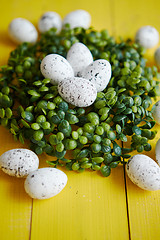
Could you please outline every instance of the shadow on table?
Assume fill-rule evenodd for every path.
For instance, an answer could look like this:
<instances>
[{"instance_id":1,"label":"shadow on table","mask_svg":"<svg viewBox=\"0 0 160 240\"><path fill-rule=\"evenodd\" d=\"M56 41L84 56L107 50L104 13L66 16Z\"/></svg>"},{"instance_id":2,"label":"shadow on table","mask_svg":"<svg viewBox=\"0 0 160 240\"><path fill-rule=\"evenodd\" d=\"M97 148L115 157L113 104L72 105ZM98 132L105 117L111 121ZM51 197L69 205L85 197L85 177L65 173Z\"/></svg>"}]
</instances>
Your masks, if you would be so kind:
<instances>
[{"instance_id":1,"label":"shadow on table","mask_svg":"<svg viewBox=\"0 0 160 240\"><path fill-rule=\"evenodd\" d=\"M0 169L0 185L3 184L3 187L1 187L1 193L2 195L4 191L5 196L6 194L5 199L6 197L8 198L12 201L10 202L22 202L22 201L27 203L27 202L32 200L26 193L24 189L24 184L25 178L18 178L10 176L6 174L2 171Z\"/></svg>"}]
</instances>

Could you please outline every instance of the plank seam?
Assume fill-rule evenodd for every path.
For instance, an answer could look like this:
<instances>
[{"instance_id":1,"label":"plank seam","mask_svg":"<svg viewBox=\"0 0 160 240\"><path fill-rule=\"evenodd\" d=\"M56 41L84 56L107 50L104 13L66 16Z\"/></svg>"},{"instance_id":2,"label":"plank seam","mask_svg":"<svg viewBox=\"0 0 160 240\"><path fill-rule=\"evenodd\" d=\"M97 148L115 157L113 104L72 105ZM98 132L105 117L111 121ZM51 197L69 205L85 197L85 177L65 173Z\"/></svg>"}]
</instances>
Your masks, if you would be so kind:
<instances>
[{"instance_id":1,"label":"plank seam","mask_svg":"<svg viewBox=\"0 0 160 240\"><path fill-rule=\"evenodd\" d=\"M125 165L124 158L123 161L123 166L124 180L125 190L126 206L127 216L128 230L129 240L131 240L131 236L130 223L129 211L128 196L127 189L126 178ZM115 1L113 0L111 0L109 1L110 5L110 15L111 21L112 31L112 35L116 36L114 35L116 35L115 22ZM123 142L121 142L122 146L123 149Z\"/></svg>"},{"instance_id":2,"label":"plank seam","mask_svg":"<svg viewBox=\"0 0 160 240\"><path fill-rule=\"evenodd\" d=\"M130 223L129 209L128 198L127 186L126 179L126 175L125 166L124 157L123 159L123 166L124 178L125 190L126 204L127 216L128 228L129 240L131 240L131 236ZM122 148L123 146L123 141L122 143Z\"/></svg>"},{"instance_id":3,"label":"plank seam","mask_svg":"<svg viewBox=\"0 0 160 240\"><path fill-rule=\"evenodd\" d=\"M29 240L31 240L31 236L32 226L32 222L33 208L33 198L32 200L31 209L30 222L30 227L29 236Z\"/></svg>"}]
</instances>

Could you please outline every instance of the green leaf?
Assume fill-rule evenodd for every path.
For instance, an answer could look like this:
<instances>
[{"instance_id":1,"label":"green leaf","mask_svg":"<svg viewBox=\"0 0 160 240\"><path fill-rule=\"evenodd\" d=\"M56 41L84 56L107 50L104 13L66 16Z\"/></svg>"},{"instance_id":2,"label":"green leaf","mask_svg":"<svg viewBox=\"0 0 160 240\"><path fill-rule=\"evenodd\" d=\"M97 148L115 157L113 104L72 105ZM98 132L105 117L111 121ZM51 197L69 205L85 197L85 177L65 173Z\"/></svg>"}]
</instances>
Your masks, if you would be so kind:
<instances>
[{"instance_id":1,"label":"green leaf","mask_svg":"<svg viewBox=\"0 0 160 240\"><path fill-rule=\"evenodd\" d=\"M118 122L121 121L127 117L126 115L118 115L114 117L113 120L114 122Z\"/></svg>"},{"instance_id":2,"label":"green leaf","mask_svg":"<svg viewBox=\"0 0 160 240\"><path fill-rule=\"evenodd\" d=\"M36 97L40 97L41 96L37 91L33 90L29 90L28 93L30 95Z\"/></svg>"},{"instance_id":3,"label":"green leaf","mask_svg":"<svg viewBox=\"0 0 160 240\"><path fill-rule=\"evenodd\" d=\"M80 159L88 156L89 152L89 150L87 149L85 149L81 151L77 154L77 159Z\"/></svg>"},{"instance_id":4,"label":"green leaf","mask_svg":"<svg viewBox=\"0 0 160 240\"><path fill-rule=\"evenodd\" d=\"M32 122L34 119L34 117L32 113L31 112L23 111L21 114L22 118L28 122Z\"/></svg>"},{"instance_id":5,"label":"green leaf","mask_svg":"<svg viewBox=\"0 0 160 240\"><path fill-rule=\"evenodd\" d=\"M131 108L127 108L123 111L124 112L122 113L127 115L132 113L132 109Z\"/></svg>"},{"instance_id":6,"label":"green leaf","mask_svg":"<svg viewBox=\"0 0 160 240\"><path fill-rule=\"evenodd\" d=\"M105 177L108 177L109 176L111 172L111 168L108 166L102 166L100 170L101 174Z\"/></svg>"},{"instance_id":7,"label":"green leaf","mask_svg":"<svg viewBox=\"0 0 160 240\"><path fill-rule=\"evenodd\" d=\"M121 152L121 148L115 141L113 144L113 149L114 153L118 156L120 156L122 151Z\"/></svg>"},{"instance_id":8,"label":"green leaf","mask_svg":"<svg viewBox=\"0 0 160 240\"><path fill-rule=\"evenodd\" d=\"M137 135L141 135L141 129L139 127L135 126L133 126L132 129L133 133L135 133Z\"/></svg>"}]
</instances>

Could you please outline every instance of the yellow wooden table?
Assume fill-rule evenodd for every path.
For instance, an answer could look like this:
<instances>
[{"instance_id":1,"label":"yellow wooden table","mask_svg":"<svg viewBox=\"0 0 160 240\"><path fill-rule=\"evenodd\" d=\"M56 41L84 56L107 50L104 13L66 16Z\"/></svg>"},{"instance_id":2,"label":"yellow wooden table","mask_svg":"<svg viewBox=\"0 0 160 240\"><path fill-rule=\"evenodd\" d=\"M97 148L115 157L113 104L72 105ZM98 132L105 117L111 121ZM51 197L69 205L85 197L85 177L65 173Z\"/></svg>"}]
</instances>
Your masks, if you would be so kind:
<instances>
[{"instance_id":1,"label":"yellow wooden table","mask_svg":"<svg viewBox=\"0 0 160 240\"><path fill-rule=\"evenodd\" d=\"M24 179L17 179L9 176L0 171L0 240L105 240L160 240L160 191L150 192L142 190L133 184L127 177L125 181L123 167L120 166L113 170L111 176L106 179L95 172L87 171L81 174L64 170L68 176L68 182L66 187L59 195L47 200L32 200L25 192L23 187ZM66 1L62 0L57 0L53 1L49 0L1 0L0 9L0 65L6 64L10 51L17 47L8 39L7 32L8 25L13 18L20 17L26 18L36 24L41 14L49 10L58 12L63 17L69 12L76 9L84 9L90 12L92 16L92 25L98 30L108 28L110 35L127 37L133 38L137 29L142 26L147 25L152 25L160 32L160 0L136 0L132 1L124 0L97 0L88 1L84 0L78 1L70 0ZM12 148L23 147L20 143L14 141L12 137L7 130L0 127L0 154ZM160 136L160 127L159 132L156 138L152 143L153 149L148 155L155 159L155 144ZM40 156L41 162L41 166L45 166L45 161L50 159L50 157ZM154 49L147 52L151 63L153 60Z\"/></svg>"}]
</instances>

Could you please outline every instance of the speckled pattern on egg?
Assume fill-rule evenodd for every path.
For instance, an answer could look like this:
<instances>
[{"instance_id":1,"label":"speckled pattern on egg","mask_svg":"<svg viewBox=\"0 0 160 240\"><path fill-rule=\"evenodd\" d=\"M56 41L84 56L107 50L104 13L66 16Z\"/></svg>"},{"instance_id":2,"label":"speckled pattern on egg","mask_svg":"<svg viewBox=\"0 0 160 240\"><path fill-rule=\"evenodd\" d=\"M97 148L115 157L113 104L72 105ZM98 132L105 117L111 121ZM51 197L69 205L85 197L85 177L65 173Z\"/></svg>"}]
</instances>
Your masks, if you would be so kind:
<instances>
[{"instance_id":1,"label":"speckled pattern on egg","mask_svg":"<svg viewBox=\"0 0 160 240\"><path fill-rule=\"evenodd\" d=\"M94 83L98 92L99 92L104 90L108 84L111 77L111 67L110 63L106 60L103 59L99 59L93 62L82 71L81 75L82 77L87 79L93 83L93 85Z\"/></svg>"},{"instance_id":2,"label":"speckled pattern on egg","mask_svg":"<svg viewBox=\"0 0 160 240\"><path fill-rule=\"evenodd\" d=\"M60 15L58 13L50 11L47 11L49 12L44 13L41 17L38 23L38 28L41 33L43 33L47 31L52 28L56 28L57 29L57 33L59 33L61 31L62 25L62 21Z\"/></svg>"},{"instance_id":3,"label":"speckled pattern on egg","mask_svg":"<svg viewBox=\"0 0 160 240\"><path fill-rule=\"evenodd\" d=\"M71 65L74 71L74 75L77 76L79 76L81 71L85 68L91 63L93 62L93 57L89 49L82 43L76 43L72 45L72 46L69 50L66 58Z\"/></svg>"},{"instance_id":4,"label":"speckled pattern on egg","mask_svg":"<svg viewBox=\"0 0 160 240\"><path fill-rule=\"evenodd\" d=\"M147 156L142 154L137 154L130 158L127 164L126 165L126 171L128 176L134 184L145 190L150 190L148 191L156 190L160 190L160 168L156 162L154 160Z\"/></svg>"},{"instance_id":5,"label":"speckled pattern on egg","mask_svg":"<svg viewBox=\"0 0 160 240\"><path fill-rule=\"evenodd\" d=\"M61 82L58 86L58 91L62 98L69 103L75 106L81 107L85 107L89 106L93 104L95 100L97 95L97 91L95 86L91 82L86 79L78 77L75 77L71 79L67 79L66 81Z\"/></svg>"},{"instance_id":6,"label":"speckled pattern on egg","mask_svg":"<svg viewBox=\"0 0 160 240\"><path fill-rule=\"evenodd\" d=\"M32 23L26 19L22 18L16 18L12 20L8 28L8 32L11 39L15 42L19 44L25 42L34 43L36 42L38 37L38 33L36 29Z\"/></svg>"},{"instance_id":7,"label":"speckled pattern on egg","mask_svg":"<svg viewBox=\"0 0 160 240\"><path fill-rule=\"evenodd\" d=\"M71 66L67 60L63 57L61 55L55 54L49 54L43 59L40 66L41 70L42 73L45 78L47 78L51 79L51 83L54 85L58 85L58 83L74 76L74 72Z\"/></svg>"},{"instance_id":8,"label":"speckled pattern on egg","mask_svg":"<svg viewBox=\"0 0 160 240\"><path fill-rule=\"evenodd\" d=\"M11 176L21 177L25 177L26 176L31 172L37 169L39 165L39 159L37 155L32 151L28 149L19 148L17 149L13 149L8 151L4 153L0 156L0 166L3 171Z\"/></svg>"},{"instance_id":9,"label":"speckled pattern on egg","mask_svg":"<svg viewBox=\"0 0 160 240\"><path fill-rule=\"evenodd\" d=\"M25 190L32 198L41 199L45 199L50 198L56 195L60 192L61 192L67 183L67 176L65 173L58 169L52 168L41 168L29 174L26 179L24 184Z\"/></svg>"},{"instance_id":10,"label":"speckled pattern on egg","mask_svg":"<svg viewBox=\"0 0 160 240\"><path fill-rule=\"evenodd\" d=\"M87 29L90 27L91 21L91 16L87 11L79 9L80 10L77 10L73 11L66 15L64 19L63 20L63 26L64 28L65 24L70 24L70 28L72 29L77 27L81 27Z\"/></svg>"}]
</instances>

